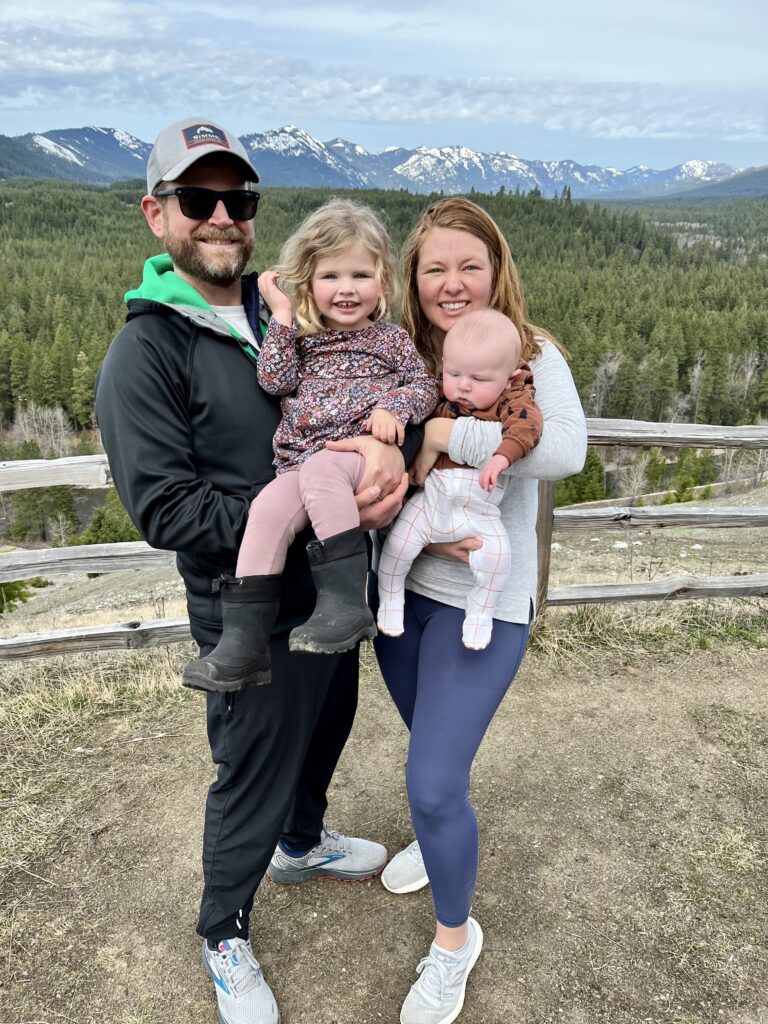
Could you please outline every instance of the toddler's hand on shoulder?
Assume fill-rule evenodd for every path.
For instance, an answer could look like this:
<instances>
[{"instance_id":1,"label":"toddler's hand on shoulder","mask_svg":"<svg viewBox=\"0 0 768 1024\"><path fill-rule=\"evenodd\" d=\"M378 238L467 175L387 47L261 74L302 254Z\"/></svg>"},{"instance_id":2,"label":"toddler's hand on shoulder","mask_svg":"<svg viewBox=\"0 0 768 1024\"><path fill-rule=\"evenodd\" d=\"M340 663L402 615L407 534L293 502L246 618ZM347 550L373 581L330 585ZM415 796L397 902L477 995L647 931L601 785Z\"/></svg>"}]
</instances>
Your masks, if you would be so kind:
<instances>
[{"instance_id":1,"label":"toddler's hand on shoulder","mask_svg":"<svg viewBox=\"0 0 768 1024\"><path fill-rule=\"evenodd\" d=\"M392 413L383 409L375 408L363 427L368 432L375 438L383 443L403 445L404 437L404 427Z\"/></svg>"}]
</instances>

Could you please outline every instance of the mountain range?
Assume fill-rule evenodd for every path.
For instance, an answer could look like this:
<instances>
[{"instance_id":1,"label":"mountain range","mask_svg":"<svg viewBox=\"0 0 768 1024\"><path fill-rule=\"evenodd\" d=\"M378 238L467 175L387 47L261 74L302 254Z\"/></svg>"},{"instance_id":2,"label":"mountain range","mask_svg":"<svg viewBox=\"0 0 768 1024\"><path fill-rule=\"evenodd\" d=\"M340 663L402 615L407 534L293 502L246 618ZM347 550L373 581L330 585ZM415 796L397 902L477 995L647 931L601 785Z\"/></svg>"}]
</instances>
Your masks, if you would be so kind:
<instances>
[{"instance_id":1,"label":"mountain range","mask_svg":"<svg viewBox=\"0 0 768 1024\"><path fill-rule=\"evenodd\" d=\"M624 198L663 195L730 178L738 171L727 164L694 159L661 171L641 165L624 170L576 163L572 160L545 161L524 159L505 152L481 153L463 146L403 148L389 148L375 154L340 137L323 143L296 126L287 125L279 129L245 135L240 138L267 186L401 189L421 193L440 191L450 194L475 190L483 192L538 190L548 197L568 186L574 198ZM104 127L86 127L0 138L0 177L47 177L100 184L142 177L151 145L123 131Z\"/></svg>"}]
</instances>

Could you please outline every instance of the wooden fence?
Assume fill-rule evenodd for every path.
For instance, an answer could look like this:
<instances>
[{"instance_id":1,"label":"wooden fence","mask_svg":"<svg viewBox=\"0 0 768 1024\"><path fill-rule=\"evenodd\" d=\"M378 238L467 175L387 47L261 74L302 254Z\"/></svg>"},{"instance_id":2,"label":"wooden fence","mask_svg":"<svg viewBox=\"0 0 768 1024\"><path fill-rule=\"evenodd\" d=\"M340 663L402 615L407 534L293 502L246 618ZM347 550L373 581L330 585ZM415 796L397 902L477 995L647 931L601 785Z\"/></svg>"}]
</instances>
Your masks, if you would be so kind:
<instances>
[{"instance_id":1,"label":"wooden fence","mask_svg":"<svg viewBox=\"0 0 768 1024\"><path fill-rule=\"evenodd\" d=\"M614 507L553 509L554 483L542 482L539 487L539 604L553 606L708 597L751 597L768 595L768 574L709 577L682 576L639 583L579 584L566 587L548 587L552 530L589 531L620 529L661 529L670 527L727 528L768 526L768 508L637 507ZM22 635L0 640L0 660L97 650L143 648L190 639L187 618L127 622ZM0 555L0 582L75 572L121 572L169 567L174 565L174 553L155 550L142 542L35 550L17 550ZM720 427L707 425L650 423L638 421L593 419L587 421L590 444L599 446L733 448L768 449L768 427ZM107 487L111 479L105 454L87 457L0 463L0 492L65 484L81 487Z\"/></svg>"}]
</instances>

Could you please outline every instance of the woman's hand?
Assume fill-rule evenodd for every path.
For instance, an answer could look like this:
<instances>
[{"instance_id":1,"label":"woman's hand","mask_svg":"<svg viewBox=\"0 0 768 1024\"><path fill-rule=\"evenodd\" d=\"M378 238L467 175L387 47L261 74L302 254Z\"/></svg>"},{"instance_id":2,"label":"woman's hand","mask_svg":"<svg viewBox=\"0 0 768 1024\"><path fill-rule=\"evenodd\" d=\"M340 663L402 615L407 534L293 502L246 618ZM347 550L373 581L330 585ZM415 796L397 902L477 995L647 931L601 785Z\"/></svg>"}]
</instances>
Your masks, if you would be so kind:
<instances>
[{"instance_id":1,"label":"woman's hand","mask_svg":"<svg viewBox=\"0 0 768 1024\"><path fill-rule=\"evenodd\" d=\"M279 287L277 283L279 275L276 271L268 270L262 272L258 277L258 284L259 292L268 306L275 319L284 326L291 327L293 316L292 306L288 297Z\"/></svg>"},{"instance_id":2,"label":"woman's hand","mask_svg":"<svg viewBox=\"0 0 768 1024\"><path fill-rule=\"evenodd\" d=\"M450 436L453 428L453 421L446 418L436 418L427 421L425 425L424 439L421 447L409 468L409 476L410 482L418 486L423 486L427 475L434 465L440 453L447 453Z\"/></svg>"},{"instance_id":3,"label":"woman's hand","mask_svg":"<svg viewBox=\"0 0 768 1024\"><path fill-rule=\"evenodd\" d=\"M438 457L439 453L423 444L413 461L408 468L408 477L411 484L419 487L423 487L427 476L433 467Z\"/></svg>"},{"instance_id":4,"label":"woman's hand","mask_svg":"<svg viewBox=\"0 0 768 1024\"><path fill-rule=\"evenodd\" d=\"M482 547L482 543L480 539L476 537L469 537L459 541L429 544L424 549L425 552L436 556L458 561L463 563L468 564L469 560L469 555L471 551L478 550Z\"/></svg>"}]
</instances>

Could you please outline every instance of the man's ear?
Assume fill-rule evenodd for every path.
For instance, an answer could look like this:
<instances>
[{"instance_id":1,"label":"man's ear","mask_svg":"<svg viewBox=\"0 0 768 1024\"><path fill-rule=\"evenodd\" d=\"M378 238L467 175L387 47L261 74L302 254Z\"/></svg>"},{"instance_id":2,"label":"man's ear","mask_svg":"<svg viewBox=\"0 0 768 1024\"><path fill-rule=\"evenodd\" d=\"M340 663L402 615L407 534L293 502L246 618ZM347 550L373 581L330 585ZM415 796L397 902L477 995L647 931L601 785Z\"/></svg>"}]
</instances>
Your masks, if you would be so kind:
<instances>
[{"instance_id":1,"label":"man's ear","mask_svg":"<svg viewBox=\"0 0 768 1024\"><path fill-rule=\"evenodd\" d=\"M145 195L141 201L141 208L150 229L155 236L159 238L163 238L164 232L161 201L156 197L151 195Z\"/></svg>"}]
</instances>

